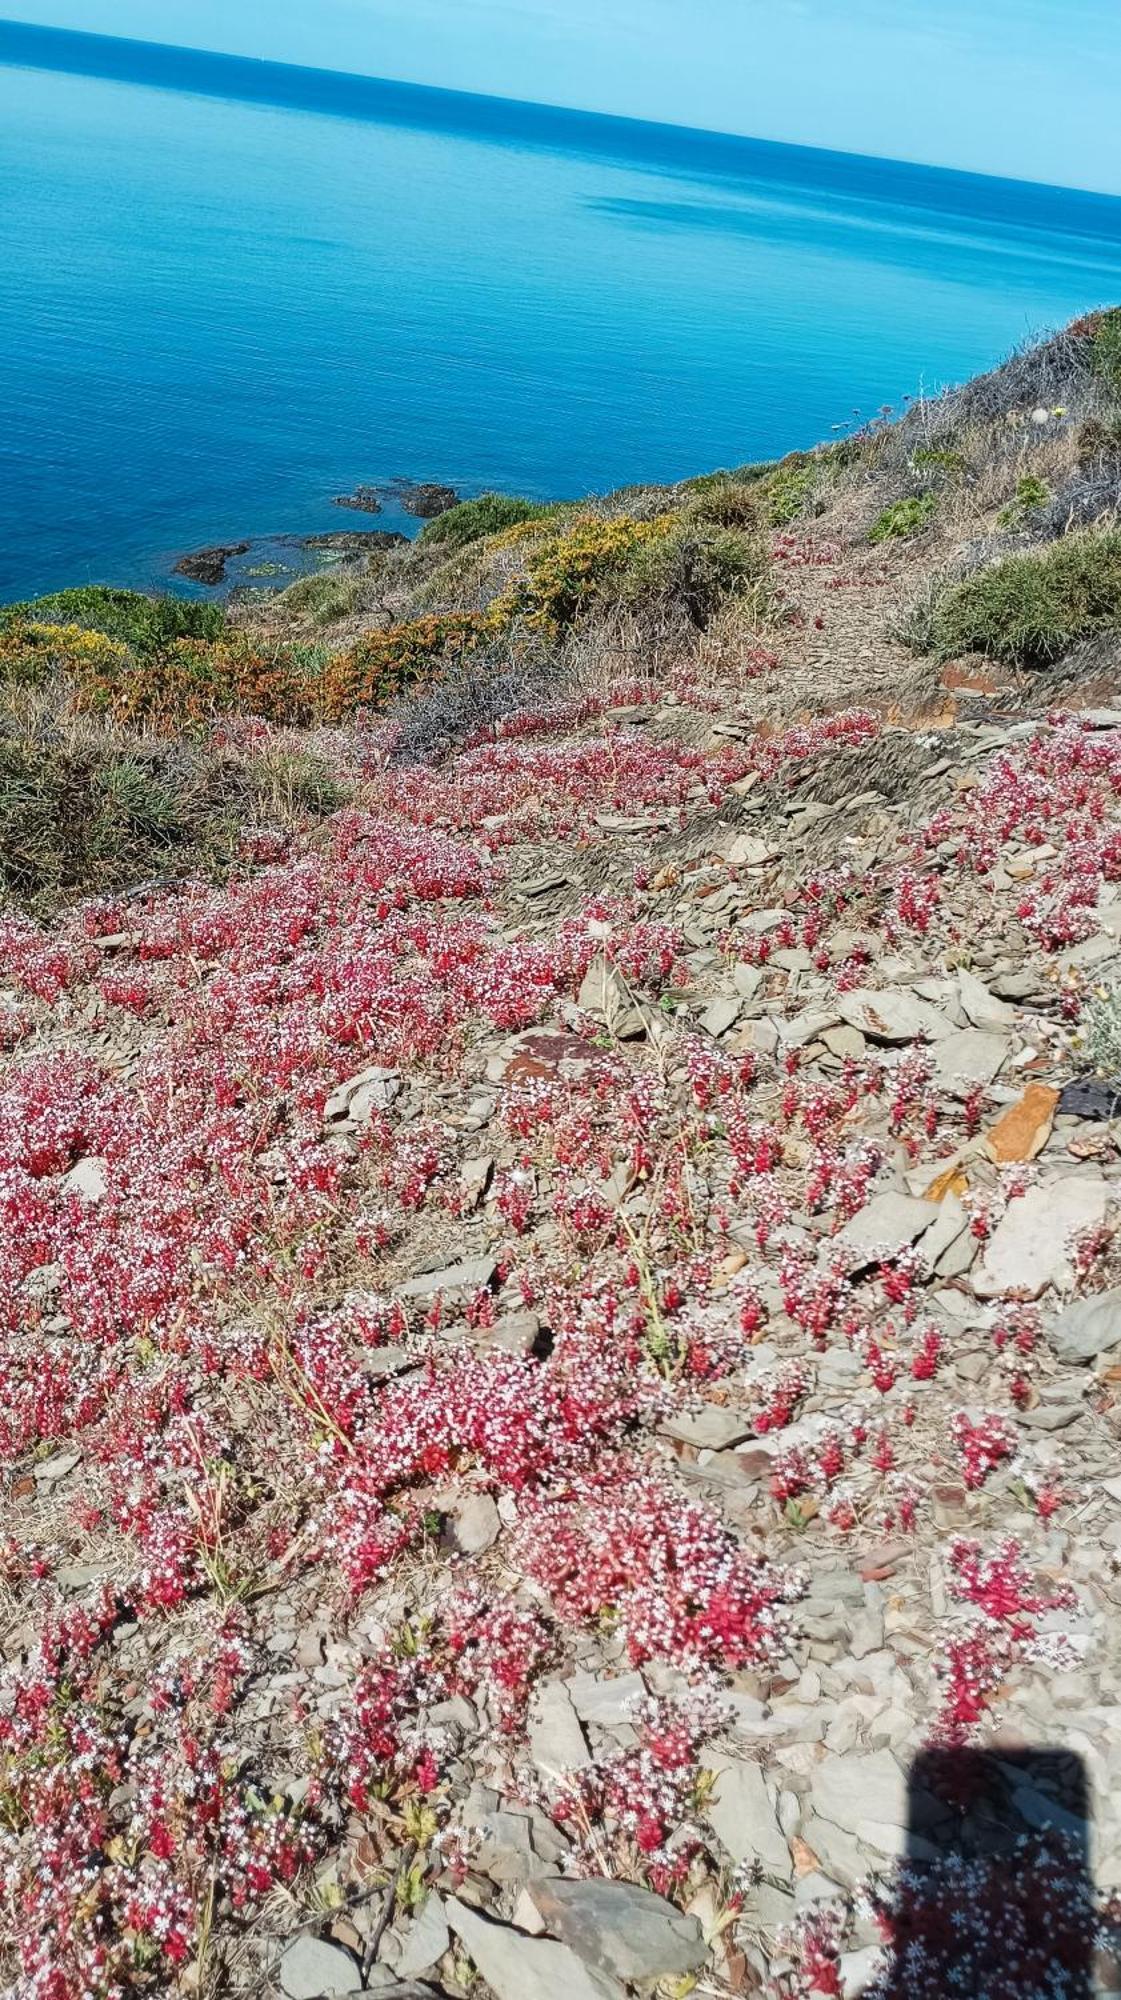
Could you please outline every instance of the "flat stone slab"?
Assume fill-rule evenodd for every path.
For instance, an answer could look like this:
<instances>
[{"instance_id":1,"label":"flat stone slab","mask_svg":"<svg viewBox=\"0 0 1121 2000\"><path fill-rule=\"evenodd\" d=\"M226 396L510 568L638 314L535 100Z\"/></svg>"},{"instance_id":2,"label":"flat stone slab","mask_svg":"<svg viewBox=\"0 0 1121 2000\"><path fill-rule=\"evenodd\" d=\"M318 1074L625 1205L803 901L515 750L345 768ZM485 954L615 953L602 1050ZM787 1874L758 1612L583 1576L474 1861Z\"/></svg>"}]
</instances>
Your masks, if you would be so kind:
<instances>
[{"instance_id":1,"label":"flat stone slab","mask_svg":"<svg viewBox=\"0 0 1121 2000\"><path fill-rule=\"evenodd\" d=\"M936 1086L953 1096L964 1097L974 1088L989 1084L998 1074L1010 1051L1009 1040L1003 1035L972 1028L957 1031L945 1037L938 1043L935 1053L933 1080Z\"/></svg>"},{"instance_id":2,"label":"flat stone slab","mask_svg":"<svg viewBox=\"0 0 1121 2000\"><path fill-rule=\"evenodd\" d=\"M1075 1275L1071 1259L1072 1241L1083 1231L1100 1225L1105 1216L1109 1190L1103 1179L1074 1176L1034 1188L1009 1205L973 1274L973 1291L980 1298L1036 1299L1050 1286L1065 1291L1073 1287Z\"/></svg>"},{"instance_id":3,"label":"flat stone slab","mask_svg":"<svg viewBox=\"0 0 1121 2000\"><path fill-rule=\"evenodd\" d=\"M400 1296L423 1298L450 1291L476 1292L491 1283L497 1267L493 1257L483 1256L431 1272L419 1274L396 1287Z\"/></svg>"},{"instance_id":4,"label":"flat stone slab","mask_svg":"<svg viewBox=\"0 0 1121 2000\"><path fill-rule=\"evenodd\" d=\"M538 1684L528 1715L528 1734L531 1756L540 1775L547 1780L556 1781L572 1770L582 1768L591 1761L591 1755L569 1692L563 1682L552 1680Z\"/></svg>"},{"instance_id":5,"label":"flat stone slab","mask_svg":"<svg viewBox=\"0 0 1121 2000\"><path fill-rule=\"evenodd\" d=\"M364 1991L359 1964L350 1953L336 1944L309 1936L297 1939L283 1954L278 1970L280 1988L288 2000L334 2000L334 1996L347 1996Z\"/></svg>"},{"instance_id":6,"label":"flat stone slab","mask_svg":"<svg viewBox=\"0 0 1121 2000\"><path fill-rule=\"evenodd\" d=\"M699 1449L723 1450L737 1444L752 1434L754 1426L743 1414L715 1404L708 1404L695 1413L682 1413L669 1418L659 1427L660 1433Z\"/></svg>"},{"instance_id":7,"label":"flat stone slab","mask_svg":"<svg viewBox=\"0 0 1121 2000\"><path fill-rule=\"evenodd\" d=\"M613 1677L601 1678L585 1672L576 1673L564 1684L580 1721L610 1727L633 1720L635 1706L646 1697L647 1689L641 1674L631 1671Z\"/></svg>"},{"instance_id":8,"label":"flat stone slab","mask_svg":"<svg viewBox=\"0 0 1121 2000\"><path fill-rule=\"evenodd\" d=\"M812 1775L812 1802L815 1815L837 1826L880 1854L892 1856L903 1852L908 1822L907 1778L895 1757L886 1749L863 1755L828 1753Z\"/></svg>"},{"instance_id":9,"label":"flat stone slab","mask_svg":"<svg viewBox=\"0 0 1121 2000\"><path fill-rule=\"evenodd\" d=\"M379 1065L370 1065L340 1084L327 1099L324 1110L325 1121L331 1124L345 1119L355 1123L368 1123L375 1111L388 1109L401 1093L403 1087L398 1071Z\"/></svg>"},{"instance_id":10,"label":"flat stone slab","mask_svg":"<svg viewBox=\"0 0 1121 2000\"><path fill-rule=\"evenodd\" d=\"M699 1025L704 1032L717 1039L726 1034L740 1016L743 1003L741 995L733 994L718 997L709 1004L700 1018Z\"/></svg>"},{"instance_id":11,"label":"flat stone slab","mask_svg":"<svg viewBox=\"0 0 1121 2000\"><path fill-rule=\"evenodd\" d=\"M1069 1305L1048 1330L1049 1343L1059 1358L1072 1364L1089 1363L1121 1345L1121 1288L1114 1288L1105 1292L1078 1300Z\"/></svg>"},{"instance_id":12,"label":"flat stone slab","mask_svg":"<svg viewBox=\"0 0 1121 2000\"><path fill-rule=\"evenodd\" d=\"M829 1247L838 1251L851 1272L872 1263L888 1261L917 1240L939 1219L940 1210L937 1204L897 1192L888 1191L874 1197L844 1228Z\"/></svg>"},{"instance_id":13,"label":"flat stone slab","mask_svg":"<svg viewBox=\"0 0 1121 2000\"><path fill-rule=\"evenodd\" d=\"M844 1021L873 1040L888 1043L904 1043L919 1039L940 1039L953 1032L951 1023L934 1007L906 988L855 988L837 997L836 1008Z\"/></svg>"},{"instance_id":14,"label":"flat stone slab","mask_svg":"<svg viewBox=\"0 0 1121 2000\"><path fill-rule=\"evenodd\" d=\"M706 1947L700 1923L654 1893L630 1883L594 1879L581 1881L558 1878L531 1882L527 1891L549 1930L587 1964L626 1982L648 1982L685 1975L697 1969L705 1959Z\"/></svg>"},{"instance_id":15,"label":"flat stone slab","mask_svg":"<svg viewBox=\"0 0 1121 2000\"><path fill-rule=\"evenodd\" d=\"M782 1833L759 1765L707 1748L702 1754L703 1767L715 1773L716 1783L706 1808L706 1817L726 1849L737 1862L761 1862L764 1872L788 1882L793 1869L789 1848Z\"/></svg>"},{"instance_id":16,"label":"flat stone slab","mask_svg":"<svg viewBox=\"0 0 1121 2000\"><path fill-rule=\"evenodd\" d=\"M445 1907L450 1928L461 1941L472 1962L499 2000L625 2000L625 1989L615 1977L586 1964L568 1945L551 1939L531 1937L509 1925L486 1918L452 1897Z\"/></svg>"},{"instance_id":17,"label":"flat stone slab","mask_svg":"<svg viewBox=\"0 0 1121 2000\"><path fill-rule=\"evenodd\" d=\"M441 1898L435 1891L429 1891L422 1906L409 1923L403 1946L398 1958L396 1969L402 1981L419 1978L436 1966L450 1946L451 1938Z\"/></svg>"},{"instance_id":18,"label":"flat stone slab","mask_svg":"<svg viewBox=\"0 0 1121 2000\"><path fill-rule=\"evenodd\" d=\"M1015 1009L995 994L971 971L961 968L956 976L961 1006L972 1026L978 1029L989 1029L1012 1025L1016 1018Z\"/></svg>"}]
</instances>

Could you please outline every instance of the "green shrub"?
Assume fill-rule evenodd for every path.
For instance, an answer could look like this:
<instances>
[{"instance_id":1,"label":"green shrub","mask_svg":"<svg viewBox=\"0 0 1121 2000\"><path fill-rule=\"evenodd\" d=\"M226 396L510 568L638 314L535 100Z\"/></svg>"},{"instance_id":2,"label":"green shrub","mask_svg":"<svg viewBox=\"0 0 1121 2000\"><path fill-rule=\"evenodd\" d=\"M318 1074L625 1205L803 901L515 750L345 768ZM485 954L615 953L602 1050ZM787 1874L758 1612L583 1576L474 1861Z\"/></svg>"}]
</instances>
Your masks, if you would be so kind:
<instances>
[{"instance_id":1,"label":"green shrub","mask_svg":"<svg viewBox=\"0 0 1121 2000\"><path fill-rule=\"evenodd\" d=\"M160 866L167 848L194 844L202 828L191 823L186 795L192 787L189 775L170 775L166 781L140 759L111 750L106 757L94 744L58 742L50 732L45 740L18 724L0 739L0 890L31 906L49 906L58 896L136 879ZM184 796L176 798L176 781Z\"/></svg>"},{"instance_id":2,"label":"green shrub","mask_svg":"<svg viewBox=\"0 0 1121 2000\"><path fill-rule=\"evenodd\" d=\"M742 528L756 525L761 517L756 482L743 481L738 476L721 474L692 490L686 505L687 515L696 521L711 522L726 528Z\"/></svg>"},{"instance_id":3,"label":"green shrub","mask_svg":"<svg viewBox=\"0 0 1121 2000\"><path fill-rule=\"evenodd\" d=\"M262 800L269 803L273 813L286 821L303 816L320 819L339 811L353 796L352 788L341 781L317 755L297 749L271 749L246 767Z\"/></svg>"},{"instance_id":4,"label":"green shrub","mask_svg":"<svg viewBox=\"0 0 1121 2000\"><path fill-rule=\"evenodd\" d=\"M454 550L527 521L540 519L557 510L557 503L537 503L519 497L485 492L476 498L462 502L426 523L419 538L423 546Z\"/></svg>"},{"instance_id":5,"label":"green shrub","mask_svg":"<svg viewBox=\"0 0 1121 2000\"><path fill-rule=\"evenodd\" d=\"M761 482L761 491L764 502L766 524L774 528L782 528L790 525L806 512L816 484L816 475L812 458L807 454L794 454L779 463Z\"/></svg>"},{"instance_id":6,"label":"green shrub","mask_svg":"<svg viewBox=\"0 0 1121 2000\"><path fill-rule=\"evenodd\" d=\"M137 759L125 757L107 764L93 773L94 786L102 801L105 815L154 845L173 842L181 833L182 821L180 806L171 787L156 777Z\"/></svg>"},{"instance_id":7,"label":"green shrub","mask_svg":"<svg viewBox=\"0 0 1121 2000\"><path fill-rule=\"evenodd\" d=\"M1013 499L997 514L998 525L1004 528L1016 528L1021 526L1027 513L1033 509L1044 505L1051 497L1051 491L1044 481L1032 475L1025 475L1019 480Z\"/></svg>"},{"instance_id":8,"label":"green shrub","mask_svg":"<svg viewBox=\"0 0 1121 2000\"><path fill-rule=\"evenodd\" d=\"M1121 398L1121 308L1113 308L1099 315L1092 337L1092 366L1094 374L1105 384L1108 394Z\"/></svg>"},{"instance_id":9,"label":"green shrub","mask_svg":"<svg viewBox=\"0 0 1121 2000\"><path fill-rule=\"evenodd\" d=\"M940 475L953 479L963 477L968 469L965 457L961 451L952 447L919 447L911 455L910 464L916 472L936 476Z\"/></svg>"},{"instance_id":10,"label":"green shrub","mask_svg":"<svg viewBox=\"0 0 1121 2000\"><path fill-rule=\"evenodd\" d=\"M739 486L756 485L775 472L780 463L777 459L750 463L731 469L719 469L681 482L681 490L688 493L703 494L730 481Z\"/></svg>"},{"instance_id":11,"label":"green shrub","mask_svg":"<svg viewBox=\"0 0 1121 2000\"><path fill-rule=\"evenodd\" d=\"M0 606L0 630L27 621L60 626L75 626L100 633L129 646L141 657L159 653L182 638L215 639L224 633L226 622L221 606L167 595L155 596L126 589L102 586L87 586L60 591L33 601Z\"/></svg>"},{"instance_id":12,"label":"green shrub","mask_svg":"<svg viewBox=\"0 0 1121 2000\"><path fill-rule=\"evenodd\" d=\"M933 648L944 658L963 652L984 652L993 658L1031 667L1053 664L1078 641L1097 632L1121 628L1121 531L1075 533L1042 549L1015 554L951 587L938 605L932 623Z\"/></svg>"},{"instance_id":13,"label":"green shrub","mask_svg":"<svg viewBox=\"0 0 1121 2000\"><path fill-rule=\"evenodd\" d=\"M679 492L699 497L702 507L689 509L707 518L720 518L713 514L703 515L703 502L711 496L719 503L726 498L730 490L752 489L755 515L762 526L785 527L802 514L816 485L816 466L831 451L831 447L817 454L798 452L783 459L750 463L730 470L717 470L682 482Z\"/></svg>"},{"instance_id":14,"label":"green shrub","mask_svg":"<svg viewBox=\"0 0 1121 2000\"><path fill-rule=\"evenodd\" d=\"M325 626L351 615L360 607L363 581L357 577L332 573L321 573L299 579L285 590L282 597L283 608L297 616L309 616L316 625Z\"/></svg>"},{"instance_id":15,"label":"green shrub","mask_svg":"<svg viewBox=\"0 0 1121 2000\"><path fill-rule=\"evenodd\" d=\"M908 538L920 532L929 522L937 508L937 499L933 493L906 497L884 508L869 532L868 541L873 544Z\"/></svg>"},{"instance_id":16,"label":"green shrub","mask_svg":"<svg viewBox=\"0 0 1121 2000\"><path fill-rule=\"evenodd\" d=\"M725 528L702 521L683 519L672 524L664 534L636 544L627 557L616 587L618 599L634 610L645 611L662 619L678 609L697 630L705 629L723 602L763 583L768 571L767 556L758 541L734 527Z\"/></svg>"},{"instance_id":17,"label":"green shrub","mask_svg":"<svg viewBox=\"0 0 1121 2000\"><path fill-rule=\"evenodd\" d=\"M1111 418L1090 418L1081 425L1077 434L1076 445L1079 467L1085 469L1121 459L1121 415Z\"/></svg>"}]
</instances>

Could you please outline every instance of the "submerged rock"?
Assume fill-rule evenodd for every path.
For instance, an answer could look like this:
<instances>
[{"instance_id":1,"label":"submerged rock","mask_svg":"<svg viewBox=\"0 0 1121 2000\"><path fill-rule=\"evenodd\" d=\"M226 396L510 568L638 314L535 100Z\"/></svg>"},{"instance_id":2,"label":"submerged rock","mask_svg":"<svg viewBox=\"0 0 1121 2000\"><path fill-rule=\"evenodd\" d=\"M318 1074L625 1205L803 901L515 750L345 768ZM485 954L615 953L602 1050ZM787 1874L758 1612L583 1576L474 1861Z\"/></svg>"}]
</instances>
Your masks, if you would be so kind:
<instances>
[{"instance_id":1,"label":"submerged rock","mask_svg":"<svg viewBox=\"0 0 1121 2000\"><path fill-rule=\"evenodd\" d=\"M375 488L367 484L360 484L352 493L333 496L332 504L341 508L378 515L382 510L382 502Z\"/></svg>"},{"instance_id":2,"label":"submerged rock","mask_svg":"<svg viewBox=\"0 0 1121 2000\"><path fill-rule=\"evenodd\" d=\"M459 504L460 496L454 487L435 482L401 482L395 489L396 495L404 511L420 519L431 519L443 514Z\"/></svg>"},{"instance_id":3,"label":"submerged rock","mask_svg":"<svg viewBox=\"0 0 1121 2000\"><path fill-rule=\"evenodd\" d=\"M225 580L227 562L231 559L248 553L252 545L247 540L229 544L219 545L184 554L174 563L174 573L209 587L215 587Z\"/></svg>"}]
</instances>

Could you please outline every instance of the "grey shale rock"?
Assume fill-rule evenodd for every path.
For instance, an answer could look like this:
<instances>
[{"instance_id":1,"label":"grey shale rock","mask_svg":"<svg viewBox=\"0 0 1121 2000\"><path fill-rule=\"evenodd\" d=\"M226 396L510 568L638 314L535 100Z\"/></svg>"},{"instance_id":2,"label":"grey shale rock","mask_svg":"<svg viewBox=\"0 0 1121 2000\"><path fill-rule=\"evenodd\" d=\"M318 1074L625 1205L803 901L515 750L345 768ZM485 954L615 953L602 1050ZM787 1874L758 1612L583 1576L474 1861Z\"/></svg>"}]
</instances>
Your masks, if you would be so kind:
<instances>
[{"instance_id":1,"label":"grey shale rock","mask_svg":"<svg viewBox=\"0 0 1121 2000\"><path fill-rule=\"evenodd\" d=\"M873 1983L879 1972L883 1969L887 1956L883 1947L871 1944L855 1951L842 1954L839 1963L842 1985L843 2000L857 2000Z\"/></svg>"},{"instance_id":2,"label":"grey shale rock","mask_svg":"<svg viewBox=\"0 0 1121 2000\"><path fill-rule=\"evenodd\" d=\"M725 858L730 866L759 866L777 858L782 850L775 842L749 833L743 833L734 837L726 851Z\"/></svg>"},{"instance_id":3,"label":"grey shale rock","mask_svg":"<svg viewBox=\"0 0 1121 2000\"><path fill-rule=\"evenodd\" d=\"M752 966L743 961L737 961L732 968L733 987L743 1000L751 1001L763 983L763 974L760 968Z\"/></svg>"},{"instance_id":4,"label":"grey shale rock","mask_svg":"<svg viewBox=\"0 0 1121 2000\"><path fill-rule=\"evenodd\" d=\"M97 1203L104 1199L108 1190L108 1178L106 1161L96 1156L88 1156L79 1160L64 1176L62 1186L66 1193L73 1194L88 1203Z\"/></svg>"},{"instance_id":5,"label":"grey shale rock","mask_svg":"<svg viewBox=\"0 0 1121 2000\"><path fill-rule=\"evenodd\" d=\"M531 1756L540 1775L547 1781L555 1781L568 1771L586 1766L592 1760L587 1743L567 1688L560 1680L550 1680L538 1684L528 1715L528 1733Z\"/></svg>"},{"instance_id":6,"label":"grey shale rock","mask_svg":"<svg viewBox=\"0 0 1121 2000\"><path fill-rule=\"evenodd\" d=\"M325 1123L335 1123L346 1119L354 1123L367 1123L374 1111L388 1109L402 1091L402 1084L398 1071L372 1064L340 1084L327 1099L324 1109Z\"/></svg>"},{"instance_id":7,"label":"grey shale rock","mask_svg":"<svg viewBox=\"0 0 1121 2000\"><path fill-rule=\"evenodd\" d=\"M717 1781L705 1815L726 1849L738 1863L759 1860L765 1873L789 1882L792 1871L791 1853L782 1833L759 1765L707 1747L702 1754L703 1767L714 1772Z\"/></svg>"},{"instance_id":8,"label":"grey shale rock","mask_svg":"<svg viewBox=\"0 0 1121 2000\"><path fill-rule=\"evenodd\" d=\"M927 1270L939 1268L939 1261L969 1227L969 1217L963 1205L956 1195L948 1192L937 1206L937 1217L923 1236L921 1255Z\"/></svg>"},{"instance_id":9,"label":"grey shale rock","mask_svg":"<svg viewBox=\"0 0 1121 2000\"><path fill-rule=\"evenodd\" d=\"M956 1031L940 1040L935 1049L933 1080L936 1086L951 1095L965 1098L974 1087L987 1085L995 1078L1008 1056L1010 1047L1008 1039L1004 1036L974 1028Z\"/></svg>"},{"instance_id":10,"label":"grey shale rock","mask_svg":"<svg viewBox=\"0 0 1121 2000\"><path fill-rule=\"evenodd\" d=\"M1103 1222L1110 1190L1102 1179L1074 1176L1043 1186L1032 1187L1024 1196L1011 1202L989 1242L971 1281L977 1297L1036 1299L1049 1285L1061 1290L1071 1289L1075 1278L1069 1251L1073 1240L1080 1232Z\"/></svg>"},{"instance_id":11,"label":"grey shale rock","mask_svg":"<svg viewBox=\"0 0 1121 2000\"><path fill-rule=\"evenodd\" d=\"M476 1334L479 1344L485 1347L500 1349L511 1354L525 1356L531 1353L540 1335L541 1325L539 1317L529 1312L502 1315L490 1329L481 1330Z\"/></svg>"},{"instance_id":12,"label":"grey shale rock","mask_svg":"<svg viewBox=\"0 0 1121 2000\"><path fill-rule=\"evenodd\" d=\"M716 1039L727 1033L739 1017L743 1002L741 996L733 994L720 996L709 1004L700 1018L699 1026L707 1034Z\"/></svg>"},{"instance_id":13,"label":"grey shale rock","mask_svg":"<svg viewBox=\"0 0 1121 2000\"><path fill-rule=\"evenodd\" d=\"M903 1043L922 1038L939 1039L954 1031L945 1016L930 1004L906 989L892 988L878 989L856 988L837 997L837 1011L848 1025L859 1030L871 1040L889 1043Z\"/></svg>"},{"instance_id":14,"label":"grey shale rock","mask_svg":"<svg viewBox=\"0 0 1121 2000\"><path fill-rule=\"evenodd\" d=\"M302 1936L286 1949L280 1961L278 1974L281 1990L288 2000L333 2000L333 1996L346 1996L362 1992L363 1984L359 1965L350 1952L333 1943L310 1936Z\"/></svg>"},{"instance_id":15,"label":"grey shale rock","mask_svg":"<svg viewBox=\"0 0 1121 2000\"><path fill-rule=\"evenodd\" d=\"M753 1432L753 1424L740 1413L716 1404L706 1404L698 1412L673 1415L660 1427L660 1433L700 1449L722 1450L741 1442Z\"/></svg>"},{"instance_id":16,"label":"grey shale rock","mask_svg":"<svg viewBox=\"0 0 1121 2000\"><path fill-rule=\"evenodd\" d=\"M1087 1364L1121 1345L1121 1288L1114 1288L1102 1293L1077 1300L1066 1308L1048 1330L1049 1344L1059 1359L1072 1364Z\"/></svg>"},{"instance_id":17,"label":"grey shale rock","mask_svg":"<svg viewBox=\"0 0 1121 2000\"><path fill-rule=\"evenodd\" d=\"M409 1980L423 1975L436 1966L452 1943L441 1897L434 1891L430 1891L407 1929L395 1969L401 1980Z\"/></svg>"},{"instance_id":18,"label":"grey shale rock","mask_svg":"<svg viewBox=\"0 0 1121 2000\"><path fill-rule=\"evenodd\" d=\"M815 1815L834 1824L880 1854L894 1856L903 1852L908 1817L906 1777L895 1757L885 1749L862 1755L827 1753L812 1775L812 1802Z\"/></svg>"},{"instance_id":19,"label":"grey shale rock","mask_svg":"<svg viewBox=\"0 0 1121 2000\"><path fill-rule=\"evenodd\" d=\"M994 1029L1013 1025L1016 1018L1015 1009L995 994L971 971L961 968L956 975L962 1009L970 1022L976 1029Z\"/></svg>"},{"instance_id":20,"label":"grey shale rock","mask_svg":"<svg viewBox=\"0 0 1121 2000\"><path fill-rule=\"evenodd\" d=\"M937 1204L894 1191L888 1191L876 1196L846 1224L829 1249L838 1251L851 1271L856 1271L873 1262L886 1261L923 1236L924 1232L939 1220L940 1210Z\"/></svg>"},{"instance_id":21,"label":"grey shale rock","mask_svg":"<svg viewBox=\"0 0 1121 2000\"><path fill-rule=\"evenodd\" d=\"M630 1039L642 1036L646 1030L645 1018L636 1006L626 982L602 954L598 954L589 967L580 989L577 1004L584 1011L603 1021L610 1032L622 1039Z\"/></svg>"},{"instance_id":22,"label":"grey shale rock","mask_svg":"<svg viewBox=\"0 0 1121 2000\"><path fill-rule=\"evenodd\" d=\"M623 1986L613 1977L585 1964L568 1945L551 1939L530 1937L508 1925L482 1916L453 1897L446 1906L449 1926L462 1943L471 1960L499 2000L625 2000Z\"/></svg>"},{"instance_id":23,"label":"grey shale rock","mask_svg":"<svg viewBox=\"0 0 1121 2000\"><path fill-rule=\"evenodd\" d=\"M399 1296L420 1298L451 1291L476 1292L491 1282L497 1268L494 1257L481 1256L435 1271L422 1273L404 1282L396 1288Z\"/></svg>"},{"instance_id":24,"label":"grey shale rock","mask_svg":"<svg viewBox=\"0 0 1121 2000\"><path fill-rule=\"evenodd\" d=\"M83 1454L80 1449L67 1449L33 1465L32 1470L34 1478L39 1485L48 1486L64 1479L82 1462Z\"/></svg>"},{"instance_id":25,"label":"grey shale rock","mask_svg":"<svg viewBox=\"0 0 1121 2000\"><path fill-rule=\"evenodd\" d=\"M450 1531L452 1541L459 1552L470 1555L481 1553L492 1546L501 1532L501 1521L496 1504L489 1494L480 1493L468 1496L456 1508L451 1518Z\"/></svg>"},{"instance_id":26,"label":"grey shale rock","mask_svg":"<svg viewBox=\"0 0 1121 2000\"><path fill-rule=\"evenodd\" d=\"M574 1674L565 1684L577 1715L582 1723L594 1723L608 1728L633 1720L635 1706L644 1699L647 1692L645 1681L638 1672L631 1671L612 1677L598 1677L586 1672Z\"/></svg>"},{"instance_id":27,"label":"grey shale rock","mask_svg":"<svg viewBox=\"0 0 1121 2000\"><path fill-rule=\"evenodd\" d=\"M587 1964L626 1982L644 1982L684 1975L693 1971L706 1959L706 1945L698 1919L683 1914L663 1898L633 1884L603 1880L546 1879L528 1884L529 1894L549 1930Z\"/></svg>"}]
</instances>

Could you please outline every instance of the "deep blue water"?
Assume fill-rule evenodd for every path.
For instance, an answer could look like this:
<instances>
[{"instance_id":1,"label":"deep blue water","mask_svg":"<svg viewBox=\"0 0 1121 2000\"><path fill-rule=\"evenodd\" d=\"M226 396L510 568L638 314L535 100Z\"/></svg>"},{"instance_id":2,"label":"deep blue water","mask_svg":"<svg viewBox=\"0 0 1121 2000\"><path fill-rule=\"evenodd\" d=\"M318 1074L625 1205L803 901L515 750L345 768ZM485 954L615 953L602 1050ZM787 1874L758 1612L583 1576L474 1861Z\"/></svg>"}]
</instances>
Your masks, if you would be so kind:
<instances>
[{"instance_id":1,"label":"deep blue water","mask_svg":"<svg viewBox=\"0 0 1121 2000\"><path fill-rule=\"evenodd\" d=\"M331 494L403 476L558 497L773 455L992 364L1019 343L1094 305L1121 302L1121 201L1035 186L0 23L0 599L83 580L161 581L182 549L248 536L403 523L391 507L377 524L331 507Z\"/></svg>"}]
</instances>

